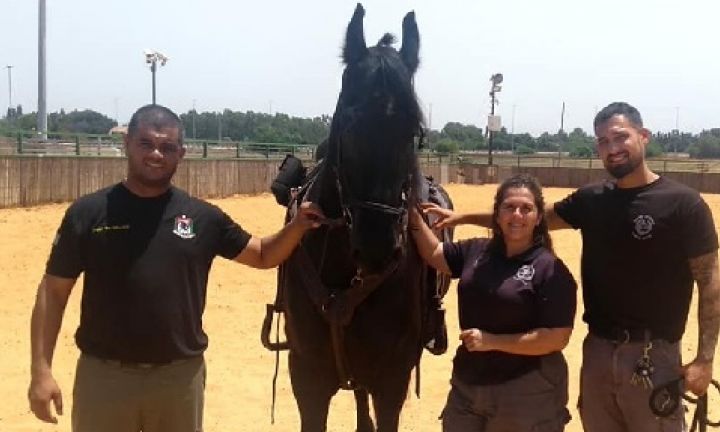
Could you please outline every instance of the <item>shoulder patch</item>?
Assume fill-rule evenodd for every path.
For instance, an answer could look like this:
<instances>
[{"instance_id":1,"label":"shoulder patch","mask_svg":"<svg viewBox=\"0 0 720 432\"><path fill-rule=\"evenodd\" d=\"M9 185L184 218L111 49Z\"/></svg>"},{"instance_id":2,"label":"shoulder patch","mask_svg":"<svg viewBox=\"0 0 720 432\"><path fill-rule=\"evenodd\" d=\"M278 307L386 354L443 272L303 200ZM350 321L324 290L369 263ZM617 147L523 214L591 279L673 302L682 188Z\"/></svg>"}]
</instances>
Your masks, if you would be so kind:
<instances>
[{"instance_id":1,"label":"shoulder patch","mask_svg":"<svg viewBox=\"0 0 720 432\"><path fill-rule=\"evenodd\" d=\"M173 233L181 238L186 239L190 239L194 238L196 234L195 231L193 219L185 215L175 216L175 219Z\"/></svg>"},{"instance_id":2,"label":"shoulder patch","mask_svg":"<svg viewBox=\"0 0 720 432\"><path fill-rule=\"evenodd\" d=\"M634 224L633 237L639 240L644 240L652 238L652 230L655 223L654 219L649 215L639 215L633 220Z\"/></svg>"},{"instance_id":3,"label":"shoulder patch","mask_svg":"<svg viewBox=\"0 0 720 432\"><path fill-rule=\"evenodd\" d=\"M517 272L513 277L516 280L521 281L525 285L532 280L535 274L535 269L532 264L528 264L520 267Z\"/></svg>"}]
</instances>

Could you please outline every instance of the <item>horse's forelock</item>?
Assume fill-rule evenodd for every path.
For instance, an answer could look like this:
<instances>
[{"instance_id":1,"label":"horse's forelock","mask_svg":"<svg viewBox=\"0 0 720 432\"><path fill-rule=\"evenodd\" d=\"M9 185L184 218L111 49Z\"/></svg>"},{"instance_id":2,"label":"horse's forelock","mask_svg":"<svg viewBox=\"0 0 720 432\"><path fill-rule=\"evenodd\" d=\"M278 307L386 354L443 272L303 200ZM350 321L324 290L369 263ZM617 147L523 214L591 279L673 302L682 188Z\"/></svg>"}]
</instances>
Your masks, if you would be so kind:
<instances>
[{"instance_id":1,"label":"horse's forelock","mask_svg":"<svg viewBox=\"0 0 720 432\"><path fill-rule=\"evenodd\" d=\"M385 33L382 37L378 42L376 46L381 47L390 47L396 42L396 38L393 34L389 33Z\"/></svg>"}]
</instances>

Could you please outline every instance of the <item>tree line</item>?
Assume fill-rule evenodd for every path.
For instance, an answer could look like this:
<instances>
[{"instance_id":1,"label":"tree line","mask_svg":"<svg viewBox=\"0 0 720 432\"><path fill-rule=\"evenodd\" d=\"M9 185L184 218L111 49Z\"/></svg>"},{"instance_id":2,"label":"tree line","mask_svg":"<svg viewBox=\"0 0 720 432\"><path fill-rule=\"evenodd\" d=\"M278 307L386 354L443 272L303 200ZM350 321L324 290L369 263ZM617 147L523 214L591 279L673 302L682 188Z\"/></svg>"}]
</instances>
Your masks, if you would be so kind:
<instances>
[{"instance_id":1,"label":"tree line","mask_svg":"<svg viewBox=\"0 0 720 432\"><path fill-rule=\"evenodd\" d=\"M309 118L294 117L281 113L269 114L250 111L244 112L227 109L221 112L198 112L193 110L180 114L186 138L201 140L219 140L246 141L263 143L318 144L327 137L332 117L325 115ZM575 157L593 157L596 153L593 137L580 128L569 131L545 132L536 137L526 133L511 134L504 128L493 134L492 149L521 155L548 152L558 152ZM694 158L720 158L720 128L714 128L695 134L686 132L654 133L647 149L647 156L652 157L675 153L687 153ZM483 128L449 121L441 130L427 130L424 145L426 149L440 153L456 153L466 151L487 151L489 143L488 135ZM48 114L48 133L86 134L106 134L113 127L117 125L116 121L101 113L91 110L74 110L70 112L62 110ZM36 112L24 113L21 106L8 109L6 116L0 120L0 129L34 130L37 116Z\"/></svg>"}]
</instances>

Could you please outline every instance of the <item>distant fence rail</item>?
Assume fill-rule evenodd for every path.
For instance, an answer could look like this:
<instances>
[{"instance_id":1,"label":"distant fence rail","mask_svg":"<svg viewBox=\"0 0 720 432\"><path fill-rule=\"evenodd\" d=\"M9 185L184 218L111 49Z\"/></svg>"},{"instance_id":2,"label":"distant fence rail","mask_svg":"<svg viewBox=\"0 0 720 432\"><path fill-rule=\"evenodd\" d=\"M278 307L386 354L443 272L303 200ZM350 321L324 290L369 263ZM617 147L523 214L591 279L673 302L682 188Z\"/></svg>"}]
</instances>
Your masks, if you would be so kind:
<instances>
[{"instance_id":1,"label":"distant fence rail","mask_svg":"<svg viewBox=\"0 0 720 432\"><path fill-rule=\"evenodd\" d=\"M126 172L126 162L121 138L117 136L97 135L50 135L47 140L39 140L30 133L0 132L0 207L24 207L47 203L72 201L82 195L122 180ZM316 146L244 142L186 140L186 159L180 166L174 180L175 184L196 196L209 198L266 192L275 176L281 160L287 154L294 154L310 165L315 157ZM471 184L498 183L516 172L527 172L537 176L544 186L576 187L607 177L600 160L571 158L563 154L526 155L496 154L493 159L494 166L488 166L486 154L466 153L450 155L422 152L418 156L422 171L442 183L454 182ZM680 158L649 159L650 169L680 181L702 192L720 193L720 160L692 160Z\"/></svg>"},{"instance_id":2,"label":"distant fence rail","mask_svg":"<svg viewBox=\"0 0 720 432\"><path fill-rule=\"evenodd\" d=\"M48 133L48 140L40 140L34 131L0 130L0 155L63 155L113 157L122 157L124 153L122 135L103 135L56 133ZM261 159L281 159L287 154L293 154L304 160L313 160L315 156L316 146L309 144L263 143L246 141L214 140L200 140L186 139L186 158L263 160ZM595 158L579 158L571 157L566 153L543 153L527 155L517 155L505 153L494 153L493 164L502 167L516 167L520 168L541 167L603 169L602 161ZM687 172L720 173L720 160L691 159L680 157L664 157L647 160L651 169L660 172ZM458 154L440 154L432 152L422 152L419 157L427 163L488 165L487 153L465 152Z\"/></svg>"},{"instance_id":3,"label":"distant fence rail","mask_svg":"<svg viewBox=\"0 0 720 432\"><path fill-rule=\"evenodd\" d=\"M46 140L38 138L34 132L24 131L0 131L0 155L62 155L112 157L120 157L124 155L122 135L101 135L83 134L49 133ZM293 154L303 159L310 160L314 159L316 146L306 144L262 143L245 141L213 140L203 140L185 139L186 158L237 159L276 159L281 158L288 154Z\"/></svg>"}]
</instances>

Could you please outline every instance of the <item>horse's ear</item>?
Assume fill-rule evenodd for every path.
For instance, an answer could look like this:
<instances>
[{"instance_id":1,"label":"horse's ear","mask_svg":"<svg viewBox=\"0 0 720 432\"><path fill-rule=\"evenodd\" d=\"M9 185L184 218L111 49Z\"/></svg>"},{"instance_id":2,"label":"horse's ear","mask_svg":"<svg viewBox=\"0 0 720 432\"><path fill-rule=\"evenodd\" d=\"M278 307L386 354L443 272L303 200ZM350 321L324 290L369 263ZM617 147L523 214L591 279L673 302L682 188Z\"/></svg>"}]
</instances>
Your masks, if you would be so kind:
<instances>
[{"instance_id":1,"label":"horse's ear","mask_svg":"<svg viewBox=\"0 0 720 432\"><path fill-rule=\"evenodd\" d=\"M403 61L409 69L411 73L415 72L419 64L419 49L420 41L418 28L416 23L414 11L407 13L403 20L402 31L402 46L400 50L400 54Z\"/></svg>"},{"instance_id":2,"label":"horse's ear","mask_svg":"<svg viewBox=\"0 0 720 432\"><path fill-rule=\"evenodd\" d=\"M350 23L348 24L345 43L343 50L343 59L346 64L352 64L361 60L367 54L367 48L364 37L363 22L365 11L362 5L358 3Z\"/></svg>"}]
</instances>

